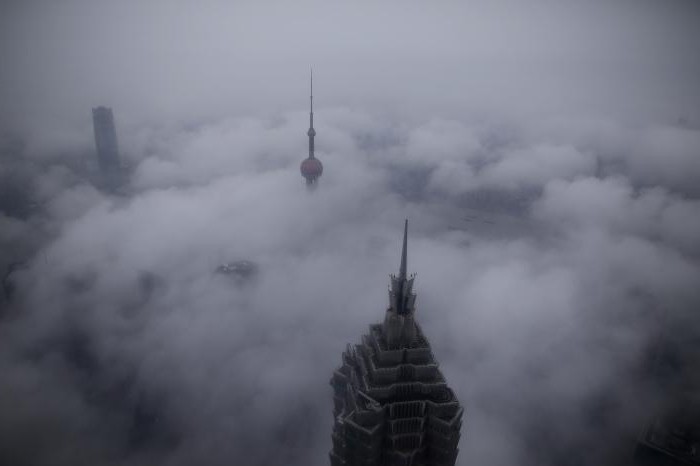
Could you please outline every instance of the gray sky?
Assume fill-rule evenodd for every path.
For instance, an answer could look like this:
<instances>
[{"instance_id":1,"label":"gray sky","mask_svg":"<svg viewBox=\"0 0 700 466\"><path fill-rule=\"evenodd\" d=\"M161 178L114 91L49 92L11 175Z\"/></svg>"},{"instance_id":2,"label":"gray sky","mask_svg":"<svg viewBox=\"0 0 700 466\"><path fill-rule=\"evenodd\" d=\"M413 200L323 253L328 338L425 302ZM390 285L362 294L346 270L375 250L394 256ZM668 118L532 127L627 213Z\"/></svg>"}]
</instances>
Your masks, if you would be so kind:
<instances>
[{"instance_id":1,"label":"gray sky","mask_svg":"<svg viewBox=\"0 0 700 466\"><path fill-rule=\"evenodd\" d=\"M538 1L416 2L4 2L0 16L0 94L1 164L0 266L27 259L27 268L14 275L18 292L0 313L0 463L68 465L83 461L97 465L326 465L333 416L329 378L346 343L359 341L368 324L383 320L389 274L398 268L402 219L410 218L409 269L417 274L418 316L450 385L467 408L458 465L626 464L632 439L666 395L655 393L640 372L661 333L696 326L700 245L700 172L698 8L695 2ZM113 107L121 153L132 169L129 197L109 197L92 186L86 176L94 162L90 107ZM318 190L308 194L297 169L307 150L308 65L314 65L317 149L325 170ZM212 272L221 262L248 258L261 266L257 280L239 286ZM11 199L26 199L40 206L28 216L16 215Z\"/></svg>"},{"instance_id":2,"label":"gray sky","mask_svg":"<svg viewBox=\"0 0 700 466\"><path fill-rule=\"evenodd\" d=\"M94 2L72 1L5 2L2 27L2 95L3 120L36 128L33 123L75 125L86 120L84 109L98 102L119 103L120 115L149 122L252 114L272 115L299 108L309 65L316 65L319 106L377 107L402 113L429 115L498 114L498 118L526 115L610 115L636 121L674 121L681 116L698 120L700 61L697 55L700 9L694 1L534 1L447 1L428 6L421 2L236 2L210 1Z\"/></svg>"}]
</instances>

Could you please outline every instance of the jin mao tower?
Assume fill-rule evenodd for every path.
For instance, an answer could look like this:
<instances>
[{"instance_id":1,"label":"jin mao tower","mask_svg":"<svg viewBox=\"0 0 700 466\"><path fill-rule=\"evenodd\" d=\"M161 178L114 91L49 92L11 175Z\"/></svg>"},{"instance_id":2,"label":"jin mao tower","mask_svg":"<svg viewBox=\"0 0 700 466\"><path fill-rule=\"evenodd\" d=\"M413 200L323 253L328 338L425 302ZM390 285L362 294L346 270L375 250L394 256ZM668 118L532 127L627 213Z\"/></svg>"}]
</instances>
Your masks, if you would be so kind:
<instances>
[{"instance_id":1,"label":"jin mao tower","mask_svg":"<svg viewBox=\"0 0 700 466\"><path fill-rule=\"evenodd\" d=\"M368 334L364 335L360 344L348 345L342 356L342 366L333 373L331 382L334 392L334 423L330 456L331 466L454 466L457 456L463 410L438 367L427 339L415 319L415 305L416 295L413 291L414 276L407 277L407 224L406 220L399 274L390 278L389 305L383 323L370 325Z\"/></svg>"}]
</instances>

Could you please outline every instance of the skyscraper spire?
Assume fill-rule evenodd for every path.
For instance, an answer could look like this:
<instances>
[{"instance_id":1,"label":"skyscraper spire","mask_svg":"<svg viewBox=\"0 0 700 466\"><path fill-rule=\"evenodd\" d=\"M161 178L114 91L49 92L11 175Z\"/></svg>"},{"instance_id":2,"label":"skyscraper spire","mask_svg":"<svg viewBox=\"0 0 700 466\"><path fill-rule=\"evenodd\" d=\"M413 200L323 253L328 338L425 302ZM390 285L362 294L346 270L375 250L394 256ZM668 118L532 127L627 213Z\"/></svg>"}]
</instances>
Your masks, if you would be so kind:
<instances>
[{"instance_id":1,"label":"skyscraper spire","mask_svg":"<svg viewBox=\"0 0 700 466\"><path fill-rule=\"evenodd\" d=\"M314 139L316 132L313 126L313 71L311 68L310 85L310 126L307 132L308 138L308 158L303 161L300 167L302 176L305 178L308 186L313 187L316 183L317 179L321 176L323 169L321 162L315 158L315 154Z\"/></svg>"},{"instance_id":2,"label":"skyscraper spire","mask_svg":"<svg viewBox=\"0 0 700 466\"><path fill-rule=\"evenodd\" d=\"M403 244L401 262L399 276L399 280L405 280L407 273L407 224L408 220L406 218L405 220L404 235L403 240Z\"/></svg>"},{"instance_id":3,"label":"skyscraper spire","mask_svg":"<svg viewBox=\"0 0 700 466\"><path fill-rule=\"evenodd\" d=\"M395 309L396 313L401 315L406 314L410 314L413 310L413 303L415 299L415 295L412 291L413 277L409 278L407 274L407 219L405 219L404 232L400 267L398 276L391 275L390 303L391 307Z\"/></svg>"}]
</instances>

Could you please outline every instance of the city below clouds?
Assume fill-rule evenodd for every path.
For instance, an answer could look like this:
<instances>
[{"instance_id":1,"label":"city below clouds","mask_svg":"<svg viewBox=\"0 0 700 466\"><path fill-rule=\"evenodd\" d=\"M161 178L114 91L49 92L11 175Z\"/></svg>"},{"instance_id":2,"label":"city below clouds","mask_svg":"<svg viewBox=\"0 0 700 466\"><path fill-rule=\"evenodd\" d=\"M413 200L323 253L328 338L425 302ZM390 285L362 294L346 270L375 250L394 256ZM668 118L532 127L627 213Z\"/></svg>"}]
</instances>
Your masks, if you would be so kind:
<instances>
[{"instance_id":1,"label":"city below clouds","mask_svg":"<svg viewBox=\"0 0 700 466\"><path fill-rule=\"evenodd\" d=\"M697 7L693 2L534 2L529 6L505 0L493 2L400 3L242 2L6 2L0 10L0 235L0 270L4 278L0 314L0 463L18 465L326 465L331 444L333 401L329 380L345 349L385 315L389 274L398 272L403 221L409 219L408 270L416 273L417 315L443 373L465 410L457 465L631 465L638 434L653 417L682 398L697 427L697 371L688 370L657 384L659 348L670 341L697 365L697 311L700 300L700 113ZM90 109L101 105L112 107L126 180L115 194L100 184ZM325 167L315 190L307 189L298 167L307 154L308 70L313 64L316 155ZM223 264L253 264L249 276L219 273Z\"/></svg>"}]
</instances>

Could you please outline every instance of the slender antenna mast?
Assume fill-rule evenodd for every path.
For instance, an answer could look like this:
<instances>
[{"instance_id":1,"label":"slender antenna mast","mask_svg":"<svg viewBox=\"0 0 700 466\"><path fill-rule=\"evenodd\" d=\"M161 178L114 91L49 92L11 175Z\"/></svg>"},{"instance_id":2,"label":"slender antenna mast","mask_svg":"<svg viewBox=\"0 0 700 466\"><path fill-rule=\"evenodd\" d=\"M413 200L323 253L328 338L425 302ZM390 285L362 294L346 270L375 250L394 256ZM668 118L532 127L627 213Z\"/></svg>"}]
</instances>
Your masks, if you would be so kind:
<instances>
[{"instance_id":1,"label":"slender antenna mast","mask_svg":"<svg viewBox=\"0 0 700 466\"><path fill-rule=\"evenodd\" d=\"M311 67L310 91L310 129L313 129L313 70Z\"/></svg>"},{"instance_id":2,"label":"slender antenna mast","mask_svg":"<svg viewBox=\"0 0 700 466\"><path fill-rule=\"evenodd\" d=\"M307 133L309 137L309 158L314 159L314 137L316 133L313 124L313 70L311 67L310 84L310 125L309 129Z\"/></svg>"}]
</instances>

